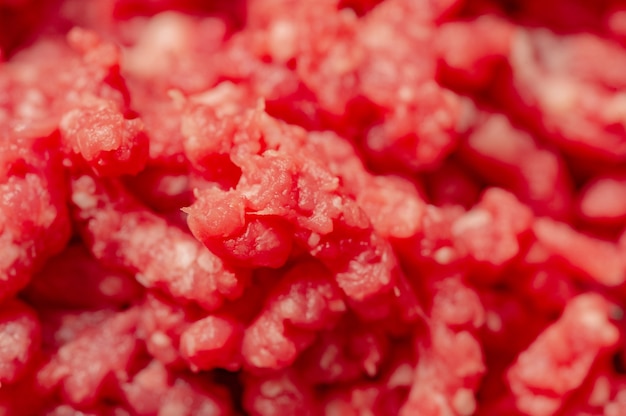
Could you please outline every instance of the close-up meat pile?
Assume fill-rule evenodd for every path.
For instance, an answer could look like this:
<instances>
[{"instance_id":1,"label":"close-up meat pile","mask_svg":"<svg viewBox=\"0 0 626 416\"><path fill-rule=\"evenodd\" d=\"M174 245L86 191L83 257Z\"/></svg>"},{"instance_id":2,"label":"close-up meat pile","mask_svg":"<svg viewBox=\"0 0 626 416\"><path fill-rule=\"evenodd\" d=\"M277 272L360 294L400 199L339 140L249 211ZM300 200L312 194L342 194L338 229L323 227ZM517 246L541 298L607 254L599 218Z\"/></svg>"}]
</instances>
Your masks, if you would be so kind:
<instances>
[{"instance_id":1,"label":"close-up meat pile","mask_svg":"<svg viewBox=\"0 0 626 416\"><path fill-rule=\"evenodd\" d=\"M626 2L611 0L0 0L0 416L246 415L415 416L626 416Z\"/></svg>"}]
</instances>

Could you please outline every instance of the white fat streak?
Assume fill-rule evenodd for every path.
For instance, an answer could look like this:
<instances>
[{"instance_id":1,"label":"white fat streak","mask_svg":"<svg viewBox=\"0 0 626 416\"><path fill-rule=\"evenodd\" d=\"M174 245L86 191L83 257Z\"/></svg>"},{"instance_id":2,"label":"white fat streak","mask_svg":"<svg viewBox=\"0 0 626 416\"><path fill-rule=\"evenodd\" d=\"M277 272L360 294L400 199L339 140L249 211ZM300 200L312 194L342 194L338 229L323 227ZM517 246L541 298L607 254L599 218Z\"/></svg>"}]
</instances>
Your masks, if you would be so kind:
<instances>
[{"instance_id":1,"label":"white fat streak","mask_svg":"<svg viewBox=\"0 0 626 416\"><path fill-rule=\"evenodd\" d=\"M571 110L579 101L578 94L578 90L572 81L566 79L551 77L549 80L541 82L541 87L537 89L541 101L545 109L555 114L560 114Z\"/></svg>"},{"instance_id":2,"label":"white fat streak","mask_svg":"<svg viewBox=\"0 0 626 416\"><path fill-rule=\"evenodd\" d=\"M462 234L466 231L473 229L478 229L486 226L492 222L492 215L487 211L483 209L473 209L457 220L453 225L451 230L453 235L457 236Z\"/></svg>"},{"instance_id":3,"label":"white fat streak","mask_svg":"<svg viewBox=\"0 0 626 416\"><path fill-rule=\"evenodd\" d=\"M159 183L159 189L168 195L178 195L182 193L187 190L188 184L188 178L182 175L180 176L170 176L165 180Z\"/></svg>"},{"instance_id":4,"label":"white fat streak","mask_svg":"<svg viewBox=\"0 0 626 416\"><path fill-rule=\"evenodd\" d=\"M44 94L38 90L33 88L27 90L24 95L24 98L17 107L16 111L20 117L30 120L35 120L42 117L48 109L46 105L46 100Z\"/></svg>"},{"instance_id":5,"label":"white fat streak","mask_svg":"<svg viewBox=\"0 0 626 416\"><path fill-rule=\"evenodd\" d=\"M452 405L457 414L461 416L468 416L473 415L476 410L476 402L473 391L469 389L461 388L455 394L452 399Z\"/></svg>"},{"instance_id":6,"label":"white fat streak","mask_svg":"<svg viewBox=\"0 0 626 416\"><path fill-rule=\"evenodd\" d=\"M108 296L113 296L120 292L122 288L122 282L120 278L116 276L108 276L103 279L100 283L98 287L100 291L104 294Z\"/></svg>"},{"instance_id":7,"label":"white fat streak","mask_svg":"<svg viewBox=\"0 0 626 416\"><path fill-rule=\"evenodd\" d=\"M321 368L328 370L334 374L337 366L336 361L338 354L339 356L339 351L337 347L333 345L329 345L324 352L320 360L320 364Z\"/></svg>"},{"instance_id":8,"label":"white fat streak","mask_svg":"<svg viewBox=\"0 0 626 416\"><path fill-rule=\"evenodd\" d=\"M307 243L309 246L310 247L314 247L318 245L321 240L320 234L312 232L307 241Z\"/></svg>"},{"instance_id":9,"label":"white fat streak","mask_svg":"<svg viewBox=\"0 0 626 416\"><path fill-rule=\"evenodd\" d=\"M412 385L414 377L414 368L410 364L406 363L398 366L393 372L389 379L387 384L390 389L397 387L407 387Z\"/></svg>"},{"instance_id":10,"label":"white fat streak","mask_svg":"<svg viewBox=\"0 0 626 416\"><path fill-rule=\"evenodd\" d=\"M97 205L97 198L89 193L80 191L73 193L71 198L73 203L81 209L85 210L95 208Z\"/></svg>"},{"instance_id":11,"label":"white fat streak","mask_svg":"<svg viewBox=\"0 0 626 416\"><path fill-rule=\"evenodd\" d=\"M498 332L502 330L503 325L502 320L498 314L494 312L488 312L486 315L486 324L489 329L494 332Z\"/></svg>"},{"instance_id":12,"label":"white fat streak","mask_svg":"<svg viewBox=\"0 0 626 416\"><path fill-rule=\"evenodd\" d=\"M602 331L596 332L598 337L602 340L604 344L610 344L616 341L619 337L619 332L613 325L608 322L605 314L601 311L587 308L581 315L579 319L580 323L592 330L597 331L600 329Z\"/></svg>"},{"instance_id":13,"label":"white fat streak","mask_svg":"<svg viewBox=\"0 0 626 416\"><path fill-rule=\"evenodd\" d=\"M433 255L434 260L438 263L443 265L451 263L451 262L454 258L454 250L450 247L443 247L437 250L436 250L434 254Z\"/></svg>"},{"instance_id":14,"label":"white fat streak","mask_svg":"<svg viewBox=\"0 0 626 416\"><path fill-rule=\"evenodd\" d=\"M198 249L196 244L192 241L178 241L174 247L175 257L177 266L181 268L187 268L193 264L197 257L197 253Z\"/></svg>"},{"instance_id":15,"label":"white fat streak","mask_svg":"<svg viewBox=\"0 0 626 416\"><path fill-rule=\"evenodd\" d=\"M278 397L284 390L282 381L271 380L263 383L260 388L261 394L265 397L269 398Z\"/></svg>"},{"instance_id":16,"label":"white fat streak","mask_svg":"<svg viewBox=\"0 0 626 416\"><path fill-rule=\"evenodd\" d=\"M150 342L154 345L158 347L168 347L171 345L171 341L167 335L161 331L155 331L150 337Z\"/></svg>"},{"instance_id":17,"label":"white fat streak","mask_svg":"<svg viewBox=\"0 0 626 416\"><path fill-rule=\"evenodd\" d=\"M92 177L86 176L82 176L76 180L75 188L78 189L72 193L71 198L72 202L81 209L85 210L95 208L97 205L97 199L92 193L95 187L95 183Z\"/></svg>"},{"instance_id":18,"label":"white fat streak","mask_svg":"<svg viewBox=\"0 0 626 416\"><path fill-rule=\"evenodd\" d=\"M279 20L270 25L268 36L268 46L271 54L274 59L279 62L285 62L295 56L297 50L298 32L296 25L292 21L286 20Z\"/></svg>"},{"instance_id":19,"label":"white fat streak","mask_svg":"<svg viewBox=\"0 0 626 416\"><path fill-rule=\"evenodd\" d=\"M207 249L201 249L201 253L197 257L197 262L200 267L209 274L213 274L218 273L221 269L221 265L218 258L214 255Z\"/></svg>"},{"instance_id":20,"label":"white fat streak","mask_svg":"<svg viewBox=\"0 0 626 416\"><path fill-rule=\"evenodd\" d=\"M5 265L10 265L17 261L25 250L19 247L14 244L7 244L2 249L2 259L0 262L0 264ZM17 269L14 267L9 267L7 272L8 276L15 276L17 273ZM0 281L5 279L4 277L0 276ZM2 233L0 230L0 236Z\"/></svg>"},{"instance_id":21,"label":"white fat streak","mask_svg":"<svg viewBox=\"0 0 626 416\"><path fill-rule=\"evenodd\" d=\"M592 406L601 406L608 402L610 398L611 390L610 382L607 377L603 376L599 376L596 380L591 394L588 401Z\"/></svg>"},{"instance_id":22,"label":"white fat streak","mask_svg":"<svg viewBox=\"0 0 626 416\"><path fill-rule=\"evenodd\" d=\"M243 90L232 82L228 81L224 81L213 88L201 93L191 96L189 101L202 104L216 108L219 114L223 115L236 114L240 109L240 105L238 104L243 95Z\"/></svg>"}]
</instances>

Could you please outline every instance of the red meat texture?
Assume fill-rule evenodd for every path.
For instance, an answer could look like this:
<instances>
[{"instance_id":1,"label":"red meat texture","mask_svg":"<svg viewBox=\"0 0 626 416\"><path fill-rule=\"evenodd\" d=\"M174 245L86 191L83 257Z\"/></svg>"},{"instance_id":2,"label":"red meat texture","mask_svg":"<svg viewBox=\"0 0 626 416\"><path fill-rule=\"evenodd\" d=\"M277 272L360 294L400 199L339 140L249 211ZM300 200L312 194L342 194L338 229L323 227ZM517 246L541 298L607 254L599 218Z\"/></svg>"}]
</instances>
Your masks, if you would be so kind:
<instances>
[{"instance_id":1,"label":"red meat texture","mask_svg":"<svg viewBox=\"0 0 626 416\"><path fill-rule=\"evenodd\" d=\"M494 0L152 0L0 0L0 415L176 416L217 415L621 416L626 414L626 9L619 0L498 1Z\"/></svg>"}]
</instances>

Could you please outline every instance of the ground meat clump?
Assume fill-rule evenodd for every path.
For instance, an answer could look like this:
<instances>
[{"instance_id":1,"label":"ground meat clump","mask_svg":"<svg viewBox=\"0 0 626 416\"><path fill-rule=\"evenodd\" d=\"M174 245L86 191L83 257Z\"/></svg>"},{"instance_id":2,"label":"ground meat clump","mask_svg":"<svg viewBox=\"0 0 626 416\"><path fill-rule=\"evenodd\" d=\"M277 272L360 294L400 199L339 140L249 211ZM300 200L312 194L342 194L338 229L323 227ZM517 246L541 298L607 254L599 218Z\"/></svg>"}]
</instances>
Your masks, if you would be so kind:
<instances>
[{"instance_id":1,"label":"ground meat clump","mask_svg":"<svg viewBox=\"0 0 626 416\"><path fill-rule=\"evenodd\" d=\"M626 414L626 11L620 1L372 0L157 0L0 0L0 415L230 415L617 416Z\"/></svg>"}]
</instances>

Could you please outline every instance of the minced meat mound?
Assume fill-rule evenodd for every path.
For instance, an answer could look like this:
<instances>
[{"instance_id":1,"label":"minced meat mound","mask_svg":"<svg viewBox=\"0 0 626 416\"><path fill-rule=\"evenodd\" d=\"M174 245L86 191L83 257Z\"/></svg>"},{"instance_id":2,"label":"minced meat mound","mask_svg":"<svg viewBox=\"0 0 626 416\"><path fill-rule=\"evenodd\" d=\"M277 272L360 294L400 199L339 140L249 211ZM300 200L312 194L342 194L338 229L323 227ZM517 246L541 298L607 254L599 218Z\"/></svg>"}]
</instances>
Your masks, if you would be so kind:
<instances>
[{"instance_id":1,"label":"minced meat mound","mask_svg":"<svg viewBox=\"0 0 626 416\"><path fill-rule=\"evenodd\" d=\"M615 0L0 0L0 416L246 415L416 416L626 416L626 4Z\"/></svg>"}]
</instances>

